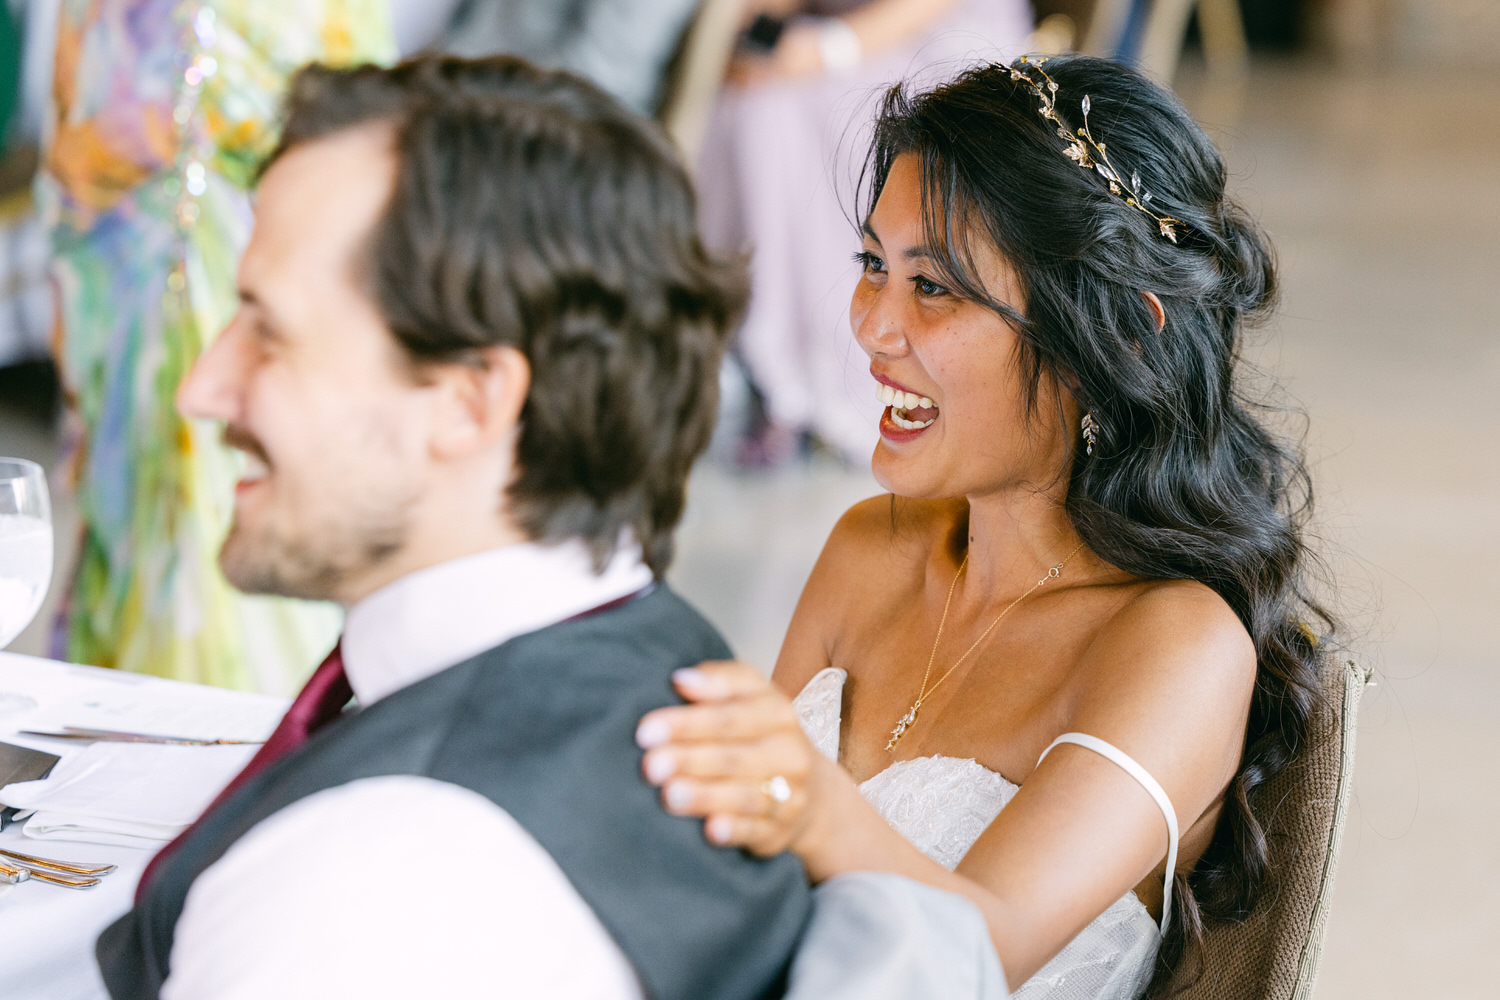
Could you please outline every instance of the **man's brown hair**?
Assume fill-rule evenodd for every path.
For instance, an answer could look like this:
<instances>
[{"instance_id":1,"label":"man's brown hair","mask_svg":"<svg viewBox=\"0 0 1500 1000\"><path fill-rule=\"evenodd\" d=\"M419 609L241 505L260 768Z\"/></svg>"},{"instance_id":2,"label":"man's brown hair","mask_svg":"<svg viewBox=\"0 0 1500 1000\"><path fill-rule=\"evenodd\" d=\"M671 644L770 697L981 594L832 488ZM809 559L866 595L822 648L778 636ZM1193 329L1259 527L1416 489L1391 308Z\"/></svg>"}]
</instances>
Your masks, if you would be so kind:
<instances>
[{"instance_id":1,"label":"man's brown hair","mask_svg":"<svg viewBox=\"0 0 1500 1000\"><path fill-rule=\"evenodd\" d=\"M582 537L601 567L629 527L658 577L668 565L691 464L708 443L716 413L718 368L726 338L745 301L743 266L710 258L698 239L693 189L669 142L659 131L580 78L503 56L475 61L424 55L390 68L308 66L292 82L282 140L262 170L292 147L348 128L388 122L399 167L391 199L370 235L364 265L369 292L417 371L431 363L476 363L476 348L505 344L523 352L531 366L531 388L522 412L515 480L506 488L510 511L531 538L543 542Z\"/></svg>"}]
</instances>

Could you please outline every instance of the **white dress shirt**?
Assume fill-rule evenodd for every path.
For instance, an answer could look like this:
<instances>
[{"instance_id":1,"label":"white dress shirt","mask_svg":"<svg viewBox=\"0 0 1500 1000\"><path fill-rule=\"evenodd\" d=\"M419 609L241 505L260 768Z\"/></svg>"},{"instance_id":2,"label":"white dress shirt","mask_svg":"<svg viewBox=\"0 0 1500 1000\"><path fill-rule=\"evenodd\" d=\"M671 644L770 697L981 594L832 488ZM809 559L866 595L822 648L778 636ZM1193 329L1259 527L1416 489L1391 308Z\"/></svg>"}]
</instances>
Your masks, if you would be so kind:
<instances>
[{"instance_id":1,"label":"white dress shirt","mask_svg":"<svg viewBox=\"0 0 1500 1000\"><path fill-rule=\"evenodd\" d=\"M639 1000L642 989L627 959L547 852L506 811L470 789L428 778L404 775L361 779L305 797L257 824L193 883L176 927L164 1000L199 998L480 996ZM445 563L405 576L350 608L342 644L346 670L357 700L364 706L513 638L638 591L652 581L636 547L623 548L598 576L582 542L552 546L513 545Z\"/></svg>"}]
</instances>

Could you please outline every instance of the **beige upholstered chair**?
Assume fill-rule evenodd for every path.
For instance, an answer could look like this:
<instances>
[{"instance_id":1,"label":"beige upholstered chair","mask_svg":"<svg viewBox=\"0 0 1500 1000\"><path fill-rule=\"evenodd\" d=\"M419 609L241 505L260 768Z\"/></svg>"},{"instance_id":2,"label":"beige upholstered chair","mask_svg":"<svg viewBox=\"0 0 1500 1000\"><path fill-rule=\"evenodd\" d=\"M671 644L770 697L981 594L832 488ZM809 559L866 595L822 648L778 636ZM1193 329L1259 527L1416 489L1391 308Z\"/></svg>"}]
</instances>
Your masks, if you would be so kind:
<instances>
[{"instance_id":1,"label":"beige upholstered chair","mask_svg":"<svg viewBox=\"0 0 1500 1000\"><path fill-rule=\"evenodd\" d=\"M710 114L732 56L747 0L703 0L691 21L669 69L656 119L679 147L687 164L693 166Z\"/></svg>"},{"instance_id":2,"label":"beige upholstered chair","mask_svg":"<svg viewBox=\"0 0 1500 1000\"><path fill-rule=\"evenodd\" d=\"M1204 53L1210 70L1215 73L1234 74L1242 72L1248 63L1248 51L1243 20L1236 0L1151 0L1137 61L1146 74L1168 86L1172 82L1192 13L1197 12ZM1116 50L1130 14L1133 0L1097 0L1093 6L1081 51L1096 55L1111 56Z\"/></svg>"},{"instance_id":3,"label":"beige upholstered chair","mask_svg":"<svg viewBox=\"0 0 1500 1000\"><path fill-rule=\"evenodd\" d=\"M1185 1000L1310 1000L1327 924L1340 839L1350 797L1356 717L1359 699L1371 676L1367 670L1348 660L1327 673L1323 709L1314 719L1310 741L1298 762L1265 788L1270 800L1279 802L1267 823L1273 881L1262 904L1243 924L1214 926L1205 934L1203 978L1179 997Z\"/></svg>"}]
</instances>

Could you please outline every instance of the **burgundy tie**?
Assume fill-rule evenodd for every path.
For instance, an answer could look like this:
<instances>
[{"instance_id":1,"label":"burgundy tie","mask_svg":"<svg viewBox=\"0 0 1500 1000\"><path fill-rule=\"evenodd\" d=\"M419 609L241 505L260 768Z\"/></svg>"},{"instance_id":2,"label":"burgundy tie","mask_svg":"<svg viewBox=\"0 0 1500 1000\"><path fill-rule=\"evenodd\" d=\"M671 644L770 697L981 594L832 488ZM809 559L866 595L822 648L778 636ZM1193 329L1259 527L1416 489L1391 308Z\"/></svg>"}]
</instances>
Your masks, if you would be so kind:
<instances>
[{"instance_id":1,"label":"burgundy tie","mask_svg":"<svg viewBox=\"0 0 1500 1000\"><path fill-rule=\"evenodd\" d=\"M159 851L146 866L136 890L137 901L164 858L171 854L202 820L252 778L277 760L289 754L307 740L311 734L338 716L352 696L352 689L345 674L340 645L336 645L325 660L319 665L269 738L241 771L217 796L195 823Z\"/></svg>"}]
</instances>

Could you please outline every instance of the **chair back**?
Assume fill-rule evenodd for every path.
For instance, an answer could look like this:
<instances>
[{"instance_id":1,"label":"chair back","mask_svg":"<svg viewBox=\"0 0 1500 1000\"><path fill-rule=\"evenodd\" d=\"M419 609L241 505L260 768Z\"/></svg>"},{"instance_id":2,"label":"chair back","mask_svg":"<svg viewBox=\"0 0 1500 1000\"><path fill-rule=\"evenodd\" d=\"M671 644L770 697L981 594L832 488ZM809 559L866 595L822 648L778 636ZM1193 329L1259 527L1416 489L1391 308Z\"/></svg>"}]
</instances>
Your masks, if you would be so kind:
<instances>
[{"instance_id":1,"label":"chair back","mask_svg":"<svg viewBox=\"0 0 1500 1000\"><path fill-rule=\"evenodd\" d=\"M1266 823L1270 862L1270 881L1262 902L1244 923L1210 925L1205 932L1202 977L1178 997L1182 1000L1311 1000L1328 919L1339 845L1350 798L1358 701L1370 678L1369 671L1349 660L1326 671L1322 704L1313 717L1308 744L1293 765L1265 786L1262 794L1277 804Z\"/></svg>"},{"instance_id":2,"label":"chair back","mask_svg":"<svg viewBox=\"0 0 1500 1000\"><path fill-rule=\"evenodd\" d=\"M702 0L669 66L656 119L678 146L690 170L694 165L707 123L733 53L747 0Z\"/></svg>"},{"instance_id":3,"label":"chair back","mask_svg":"<svg viewBox=\"0 0 1500 1000\"><path fill-rule=\"evenodd\" d=\"M1169 87L1188 37L1189 24L1196 13L1205 62L1211 73L1232 78L1243 74L1248 67L1249 53L1243 18L1238 0L1113 0L1094 0L1081 50L1089 54L1131 62L1148 76Z\"/></svg>"}]
</instances>

